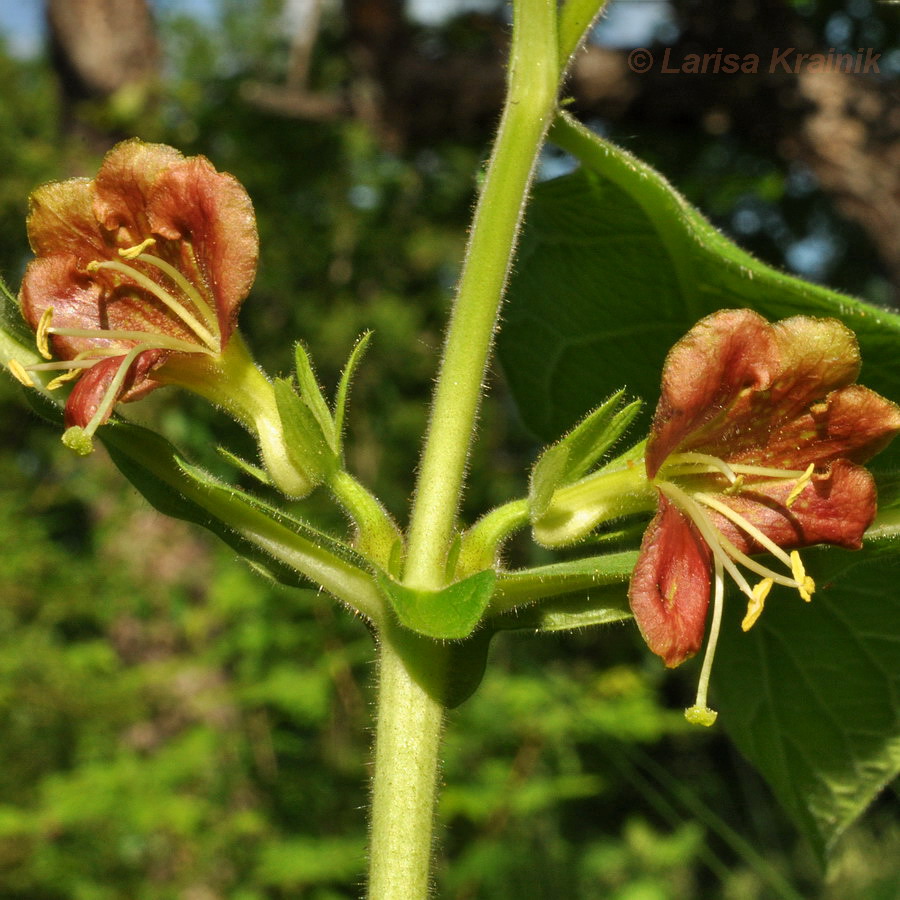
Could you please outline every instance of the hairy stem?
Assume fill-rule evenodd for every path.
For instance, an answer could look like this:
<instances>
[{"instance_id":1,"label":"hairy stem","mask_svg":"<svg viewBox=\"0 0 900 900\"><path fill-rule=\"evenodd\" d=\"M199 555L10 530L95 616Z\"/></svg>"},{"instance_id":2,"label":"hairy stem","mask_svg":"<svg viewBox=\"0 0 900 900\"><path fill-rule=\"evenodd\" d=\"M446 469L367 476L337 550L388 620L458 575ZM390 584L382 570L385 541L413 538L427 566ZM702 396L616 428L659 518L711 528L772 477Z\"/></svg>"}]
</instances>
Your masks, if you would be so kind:
<instances>
[{"instance_id":1,"label":"hairy stem","mask_svg":"<svg viewBox=\"0 0 900 900\"><path fill-rule=\"evenodd\" d=\"M406 582L415 587L437 589L444 581L445 561L454 530L470 445L474 434L487 362L527 197L541 143L552 118L559 77L554 0L516 0L507 101L473 221L470 242L449 326L434 398L411 519Z\"/></svg>"}]
</instances>

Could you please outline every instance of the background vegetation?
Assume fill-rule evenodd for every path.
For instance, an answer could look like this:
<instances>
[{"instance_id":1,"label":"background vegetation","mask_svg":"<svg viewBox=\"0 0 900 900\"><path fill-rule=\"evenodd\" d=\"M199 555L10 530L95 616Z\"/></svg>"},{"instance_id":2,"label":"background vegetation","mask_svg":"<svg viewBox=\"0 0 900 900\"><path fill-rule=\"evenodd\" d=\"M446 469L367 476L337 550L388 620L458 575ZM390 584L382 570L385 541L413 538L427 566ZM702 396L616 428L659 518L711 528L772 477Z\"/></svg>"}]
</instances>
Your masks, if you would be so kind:
<instances>
[{"instance_id":1,"label":"background vegetation","mask_svg":"<svg viewBox=\"0 0 900 900\"><path fill-rule=\"evenodd\" d=\"M0 770L0 895L16 900L187 900L357 896L364 856L372 649L367 631L315 592L290 590L266 582L203 533L150 511L101 453L76 460L6 378L0 384ZM323 383L332 385L356 335L372 327L376 339L354 387L349 465L403 519L442 327L460 258L477 175L497 109L505 28L500 8L453 16L449 2L428 9L449 15L430 24L409 20L397 2L351 2L325 11L310 43L278 0L219 0L203 9L171 0L154 5L144 32L132 3L113 4L115 41L143 43L140 72L106 61L118 78L91 80L74 49L87 44L102 61L110 46L54 18L53 48L26 58L0 45L0 273L15 288L29 255L24 230L27 194L44 180L94 172L104 149L130 133L206 155L246 184L258 211L262 251L257 282L241 325L268 371L287 371L295 338L312 348ZM898 796L891 788L840 844L826 876L757 777L719 734L690 729L680 714L696 672L664 673L630 626L533 640L526 635L498 637L481 691L452 714L446 748L438 892L445 898L834 898L900 897ZM879 302L895 300L899 275L890 254L890 208L867 205L840 180L840 163L889 172L897 153L897 9L863 2L743 3L735 16L706 4L629 4L657 9L634 45L751 51L760 46L877 46L883 53L882 76L843 105L843 156L824 160L813 126L822 109L797 78L639 77L627 73L622 13L613 8L605 45L584 55L602 68L573 77L574 108L661 169L722 227L762 257ZM467 503L475 511L517 495L537 446L512 408L498 370L483 422ZM157 424L208 468L234 478L214 446L251 453L228 424L191 397L161 391L128 412ZM566 170L566 159L548 152L545 176ZM862 159L852 157L854 129L864 128ZM313 498L304 513L324 518Z\"/></svg>"}]
</instances>

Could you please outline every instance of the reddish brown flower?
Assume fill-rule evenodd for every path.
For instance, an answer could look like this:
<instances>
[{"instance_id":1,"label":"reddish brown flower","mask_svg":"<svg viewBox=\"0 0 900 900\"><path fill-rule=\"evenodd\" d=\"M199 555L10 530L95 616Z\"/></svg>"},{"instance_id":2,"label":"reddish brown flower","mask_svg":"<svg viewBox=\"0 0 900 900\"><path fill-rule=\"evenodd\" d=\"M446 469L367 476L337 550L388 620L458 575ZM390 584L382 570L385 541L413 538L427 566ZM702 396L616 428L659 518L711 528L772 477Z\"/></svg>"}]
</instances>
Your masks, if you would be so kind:
<instances>
[{"instance_id":1,"label":"reddish brown flower","mask_svg":"<svg viewBox=\"0 0 900 900\"><path fill-rule=\"evenodd\" d=\"M221 356L235 328L238 311L254 280L258 249L254 212L246 191L232 176L220 173L203 157L186 158L172 147L132 140L119 144L107 154L95 179L74 179L42 186L32 195L27 234L37 258L27 267L20 296L24 317L36 329L38 349L49 362L18 369L19 378L29 380L28 372L45 370L62 372L49 386L78 378L66 403L65 418L80 447L110 415L117 401L132 401L160 385L160 370L170 358L177 356L179 377L189 376L195 359L198 376Z\"/></svg>"},{"instance_id":2,"label":"reddish brown flower","mask_svg":"<svg viewBox=\"0 0 900 900\"><path fill-rule=\"evenodd\" d=\"M633 613L647 644L671 667L694 655L702 644L711 591L714 587L714 612L697 705L687 712L692 720L710 724L715 714L705 706L706 685L718 630L726 572L750 600L744 630L753 624L773 583L793 587L808 601L816 587L803 568L797 549L821 542L856 549L876 512L876 489L871 475L860 465L880 450L900 431L900 408L877 394L854 383L861 363L854 334L836 320L795 317L773 324L747 309L714 313L696 325L671 351L663 369L662 390L645 455L647 477L658 491L658 509L645 534L628 593ZM766 551L776 559L776 569L750 556ZM738 565L761 579L752 587Z\"/></svg>"}]
</instances>

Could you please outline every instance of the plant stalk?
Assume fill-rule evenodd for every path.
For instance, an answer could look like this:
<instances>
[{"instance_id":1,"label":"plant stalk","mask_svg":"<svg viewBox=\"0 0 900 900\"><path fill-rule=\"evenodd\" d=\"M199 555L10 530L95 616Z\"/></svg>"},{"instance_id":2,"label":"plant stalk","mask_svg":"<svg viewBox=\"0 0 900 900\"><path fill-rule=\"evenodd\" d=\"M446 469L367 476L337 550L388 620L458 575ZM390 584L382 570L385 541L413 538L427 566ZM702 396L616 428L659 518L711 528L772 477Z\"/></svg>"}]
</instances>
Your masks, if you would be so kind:
<instances>
[{"instance_id":1,"label":"plant stalk","mask_svg":"<svg viewBox=\"0 0 900 900\"><path fill-rule=\"evenodd\" d=\"M444 682L444 653L425 655L408 652L415 644L427 651L441 648L432 642L404 641L402 636L387 629L379 646L378 724L375 751L375 771L371 809L370 862L368 900L419 900L428 896L429 888L434 811L440 762L439 752L445 705L429 689L432 684ZM425 676L415 663L427 663L429 670Z\"/></svg>"},{"instance_id":2,"label":"plant stalk","mask_svg":"<svg viewBox=\"0 0 900 900\"><path fill-rule=\"evenodd\" d=\"M555 0L515 0L507 100L474 217L468 249L448 330L423 453L409 531L409 554L404 581L413 587L439 589L445 581L445 561L452 538L464 480L466 462L475 430L488 358L529 190L540 148L554 111L559 78Z\"/></svg>"}]
</instances>

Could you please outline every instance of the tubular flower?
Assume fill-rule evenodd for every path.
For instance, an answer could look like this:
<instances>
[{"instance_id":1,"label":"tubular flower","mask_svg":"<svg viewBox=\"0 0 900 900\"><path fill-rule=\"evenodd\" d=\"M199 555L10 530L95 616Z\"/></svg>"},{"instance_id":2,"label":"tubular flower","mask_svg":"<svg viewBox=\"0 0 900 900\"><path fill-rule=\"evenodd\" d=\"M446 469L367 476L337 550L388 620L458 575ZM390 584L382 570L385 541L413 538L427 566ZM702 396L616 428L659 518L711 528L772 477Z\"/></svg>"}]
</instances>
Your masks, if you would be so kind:
<instances>
[{"instance_id":1,"label":"tubular flower","mask_svg":"<svg viewBox=\"0 0 900 900\"><path fill-rule=\"evenodd\" d=\"M713 616L696 704L685 712L689 720L710 725L717 715L706 706L706 690L720 622L726 573L749 599L744 631L753 625L773 584L786 585L809 602L816 586L804 570L797 548L822 543L857 549L876 512L876 489L871 475L860 465L886 446L900 429L900 410L894 403L855 383L861 362L855 336L838 321L797 316L771 325L751 310L726 310L705 318L673 347L664 365L661 394L645 453L646 474L657 493L657 510L646 531L628 592L633 613L648 646L673 668L697 652L702 644L711 592L713 597ZM771 563L750 557L765 552L771 554Z\"/></svg>"},{"instance_id":2,"label":"tubular flower","mask_svg":"<svg viewBox=\"0 0 900 900\"><path fill-rule=\"evenodd\" d=\"M48 383L49 389L76 380L65 407L66 443L83 453L90 449L93 432L108 419L117 402L134 400L170 380L196 389L219 368L236 326L237 313L253 282L259 249L252 203L237 179L219 172L203 157L186 158L172 147L132 140L119 144L107 154L95 179L78 178L43 186L32 194L27 228L36 259L28 265L19 295L24 316L36 331L38 349L47 362L12 369L27 385L37 371L60 373Z\"/></svg>"}]
</instances>

